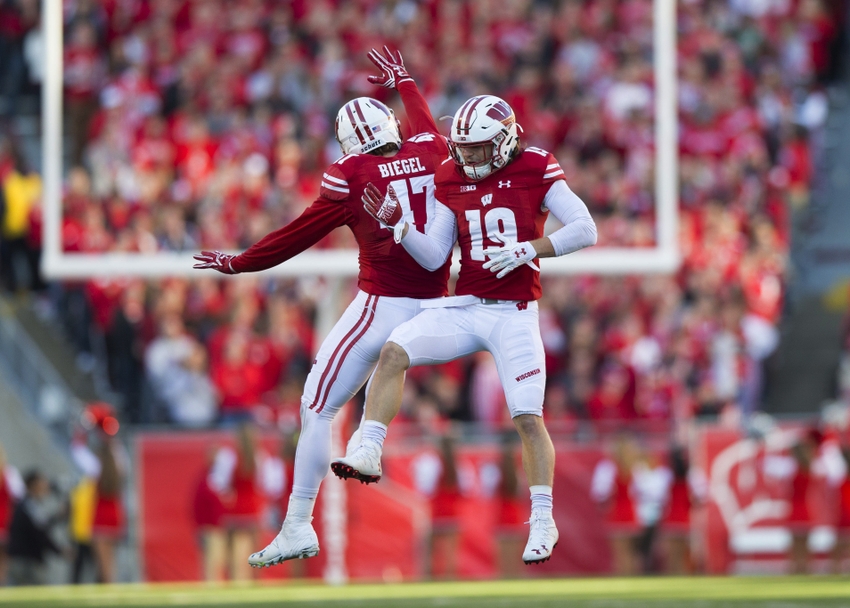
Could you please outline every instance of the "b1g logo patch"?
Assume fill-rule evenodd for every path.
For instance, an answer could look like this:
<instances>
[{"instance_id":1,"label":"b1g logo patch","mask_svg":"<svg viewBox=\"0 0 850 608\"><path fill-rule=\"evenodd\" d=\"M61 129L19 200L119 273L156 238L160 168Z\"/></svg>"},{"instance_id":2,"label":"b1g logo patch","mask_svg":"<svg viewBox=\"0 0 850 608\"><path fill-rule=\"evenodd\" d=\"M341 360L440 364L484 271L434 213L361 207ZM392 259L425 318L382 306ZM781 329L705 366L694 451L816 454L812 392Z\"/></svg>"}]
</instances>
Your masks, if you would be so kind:
<instances>
[{"instance_id":1,"label":"b1g logo patch","mask_svg":"<svg viewBox=\"0 0 850 608\"><path fill-rule=\"evenodd\" d=\"M466 185L460 186L460 191L461 193L466 192L475 191L477 186L473 184L474 185Z\"/></svg>"}]
</instances>

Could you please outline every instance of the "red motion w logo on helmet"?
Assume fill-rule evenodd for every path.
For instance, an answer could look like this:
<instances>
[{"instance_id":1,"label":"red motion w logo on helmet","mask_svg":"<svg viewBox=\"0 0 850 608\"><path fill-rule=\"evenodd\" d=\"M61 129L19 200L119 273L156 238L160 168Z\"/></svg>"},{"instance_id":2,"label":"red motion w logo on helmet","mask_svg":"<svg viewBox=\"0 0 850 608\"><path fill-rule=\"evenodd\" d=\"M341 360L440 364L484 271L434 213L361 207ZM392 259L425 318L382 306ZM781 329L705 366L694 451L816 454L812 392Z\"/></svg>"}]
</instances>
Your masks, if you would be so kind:
<instances>
[{"instance_id":1,"label":"red motion w logo on helmet","mask_svg":"<svg viewBox=\"0 0 850 608\"><path fill-rule=\"evenodd\" d=\"M508 124L514 121L514 116L510 107L503 101L499 101L486 111L486 115L495 120Z\"/></svg>"}]
</instances>

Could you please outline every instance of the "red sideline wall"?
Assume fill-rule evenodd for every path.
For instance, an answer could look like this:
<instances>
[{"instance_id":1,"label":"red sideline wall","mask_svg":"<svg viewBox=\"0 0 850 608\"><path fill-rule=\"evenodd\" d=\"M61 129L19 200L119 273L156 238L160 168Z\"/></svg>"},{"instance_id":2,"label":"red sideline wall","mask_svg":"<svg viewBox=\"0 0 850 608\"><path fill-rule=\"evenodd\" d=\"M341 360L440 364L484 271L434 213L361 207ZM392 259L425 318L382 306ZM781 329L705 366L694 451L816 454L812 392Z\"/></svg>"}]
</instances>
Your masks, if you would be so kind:
<instances>
[{"instance_id":1,"label":"red sideline wall","mask_svg":"<svg viewBox=\"0 0 850 608\"><path fill-rule=\"evenodd\" d=\"M200 553L192 520L192 494L214 448L233 442L228 432L197 433L148 433L137 435L138 489L140 500L139 534L146 581L199 580L201 573ZM390 441L384 455L384 478L378 485L364 486L350 481L344 483L348 511L346 561L347 572L353 580L413 580L422 578L426 570L424 551L430 508L429 500L415 491L410 461L430 446ZM737 556L730 551L728 517L751 507L755 501L767 499L790 504L789 486L764 477L760 463L764 460L764 445L757 446L750 456L719 474L718 457L748 440L739 433L707 427L696 434L690 460L710 477L708 502L692 514L694 524L693 545L697 558L709 573L729 573L737 557L776 560L780 555ZM548 563L522 571L530 576L605 574L611 572L612 562L603 516L589 498L590 481L595 464L604 456L601 443L580 445L556 441L555 517L561 534L559 548ZM465 492L460 508L459 573L461 578L492 578L497 576L496 503L486 496L482 483L484 466L498 463L499 455L496 446L463 445L458 448L458 467ZM809 499L815 525L830 525L835 517L835 497L818 481L812 483ZM321 577L326 553L300 563L304 576ZM292 564L260 571L261 578L283 578L291 576ZM750 528L783 526L781 519L767 517L751 521ZM263 547L278 530L271 523L260 535L256 547ZM321 491L313 522L323 542ZM264 445L272 454L278 450L274 438L265 438ZM726 501L726 518L721 512L720 501Z\"/></svg>"},{"instance_id":2,"label":"red sideline wall","mask_svg":"<svg viewBox=\"0 0 850 608\"><path fill-rule=\"evenodd\" d=\"M192 502L195 489L216 447L233 444L229 433L211 432L198 434L168 433L142 433L135 438L139 465L138 492L140 499L139 533L145 580L151 581L199 580L201 576L201 553L192 518ZM384 459L385 479L375 487L346 482L348 517L347 571L352 579L369 580L419 579L424 573L423 552L425 530L417 528L417 522L429 523L429 501L414 490L410 462L424 447L413 450L389 446ZM602 454L598 447L578 448L561 445L558 450L555 490L555 514L562 538L551 561L534 569L533 575L606 573L610 568L610 558L602 517L588 496L591 472ZM482 495L480 476L484 464L499 462L497 449L484 446L462 446L458 451L459 469L467 476L469 489L460 506L460 576L466 578L491 578L497 575L495 503ZM305 576L320 577L324 569L323 554L304 562ZM262 569L261 578L284 578L290 575L290 567ZM323 537L321 493L314 520L321 542ZM258 549L275 536L276 530L270 527L260 534ZM266 439L263 446L274 454L277 446L274 439Z\"/></svg>"}]
</instances>

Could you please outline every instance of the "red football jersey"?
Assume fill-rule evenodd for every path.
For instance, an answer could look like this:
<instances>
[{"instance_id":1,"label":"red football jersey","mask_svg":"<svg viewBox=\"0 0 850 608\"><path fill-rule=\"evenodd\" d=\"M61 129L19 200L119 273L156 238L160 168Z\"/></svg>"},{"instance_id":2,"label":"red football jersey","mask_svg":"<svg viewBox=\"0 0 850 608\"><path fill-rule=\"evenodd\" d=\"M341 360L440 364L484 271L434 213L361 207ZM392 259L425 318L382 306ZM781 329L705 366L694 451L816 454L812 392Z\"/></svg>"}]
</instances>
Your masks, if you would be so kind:
<instances>
[{"instance_id":1,"label":"red football jersey","mask_svg":"<svg viewBox=\"0 0 850 608\"><path fill-rule=\"evenodd\" d=\"M359 246L359 288L368 294L393 297L432 298L446 295L450 260L434 273L424 269L405 250L403 246L394 242L392 232L384 228L364 210L361 198L365 187L370 181L384 192L392 185L403 208L405 220L423 233L435 215L435 172L441 162L449 156L445 137L441 136L424 100L413 82L404 82L399 87L411 127L417 134L404 141L399 152L394 157L383 157L366 154L348 154L336 161L323 174L319 198L300 216L284 227L268 235L233 260L233 268L240 272L266 269L283 262L313 245L335 228L346 224L352 231Z\"/></svg>"},{"instance_id":2,"label":"red football jersey","mask_svg":"<svg viewBox=\"0 0 850 608\"><path fill-rule=\"evenodd\" d=\"M542 294L539 273L527 265L520 266L501 279L482 265L489 259L483 250L541 238L548 211L543 208L543 201L552 183L564 178L564 173L552 154L542 149L530 147L520 153L511 163L480 181L468 181L452 160L443 162L437 172L437 185L436 198L455 213L458 229L458 242L461 252L461 266L455 294L509 300L538 300Z\"/></svg>"}]
</instances>

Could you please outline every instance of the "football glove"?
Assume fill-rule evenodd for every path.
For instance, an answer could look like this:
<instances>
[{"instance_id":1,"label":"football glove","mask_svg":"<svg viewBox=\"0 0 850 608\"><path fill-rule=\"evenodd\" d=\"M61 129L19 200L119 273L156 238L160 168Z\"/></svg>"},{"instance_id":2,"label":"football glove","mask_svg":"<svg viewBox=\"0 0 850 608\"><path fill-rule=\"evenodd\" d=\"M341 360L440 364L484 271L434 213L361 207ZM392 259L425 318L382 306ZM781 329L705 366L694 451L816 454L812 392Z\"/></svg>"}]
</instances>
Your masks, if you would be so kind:
<instances>
[{"instance_id":1,"label":"football glove","mask_svg":"<svg viewBox=\"0 0 850 608\"><path fill-rule=\"evenodd\" d=\"M219 251L203 251L193 256L199 263L195 264L192 268L199 269L212 269L224 274L233 275L239 273L232 267L232 260L237 256L230 254L226 254Z\"/></svg>"},{"instance_id":2,"label":"football glove","mask_svg":"<svg viewBox=\"0 0 850 608\"><path fill-rule=\"evenodd\" d=\"M364 190L364 193L361 199L367 213L375 219L385 228L392 229L402 220L402 210L394 188L390 184L386 196L382 196L377 187L370 181Z\"/></svg>"},{"instance_id":3,"label":"football glove","mask_svg":"<svg viewBox=\"0 0 850 608\"><path fill-rule=\"evenodd\" d=\"M403 59L400 51L394 53L384 46L384 50L386 57L373 48L368 54L369 59L382 71L382 75L372 75L368 76L368 81L377 85L388 88L395 89L399 83L408 80L412 80L403 63Z\"/></svg>"},{"instance_id":4,"label":"football glove","mask_svg":"<svg viewBox=\"0 0 850 608\"><path fill-rule=\"evenodd\" d=\"M507 246L500 248L493 248L485 249L483 252L491 258L483 264L483 269L489 269L491 272L498 273L495 278L500 279L518 267L527 264L532 268L539 272L539 267L533 263L534 258L537 257L537 253L533 246L528 242L523 242L511 246Z\"/></svg>"}]
</instances>

